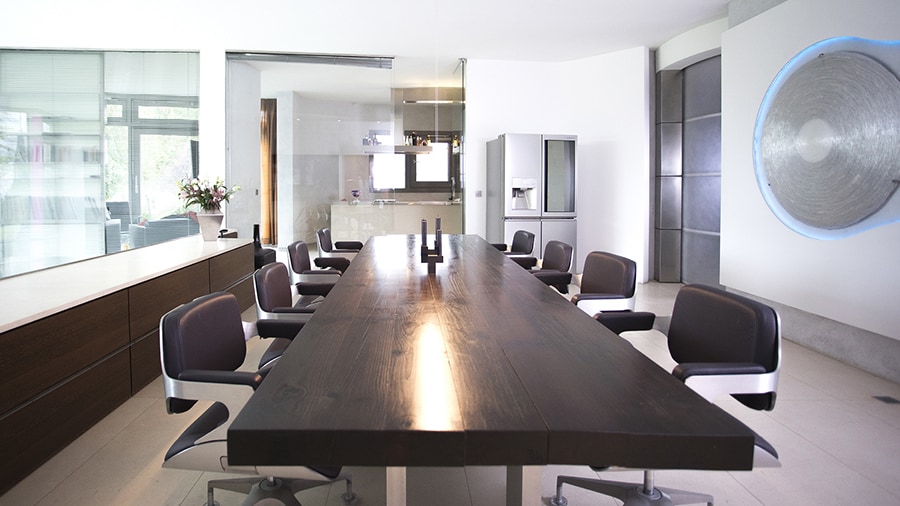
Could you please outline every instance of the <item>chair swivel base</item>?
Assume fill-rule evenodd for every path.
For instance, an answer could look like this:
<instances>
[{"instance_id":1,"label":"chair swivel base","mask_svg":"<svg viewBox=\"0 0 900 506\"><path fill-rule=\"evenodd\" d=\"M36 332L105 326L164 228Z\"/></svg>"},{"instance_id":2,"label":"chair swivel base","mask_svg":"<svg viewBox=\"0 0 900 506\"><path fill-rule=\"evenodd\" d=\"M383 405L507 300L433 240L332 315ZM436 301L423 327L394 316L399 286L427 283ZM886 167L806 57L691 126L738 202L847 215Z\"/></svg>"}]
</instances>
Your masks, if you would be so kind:
<instances>
[{"instance_id":1,"label":"chair swivel base","mask_svg":"<svg viewBox=\"0 0 900 506\"><path fill-rule=\"evenodd\" d=\"M566 483L616 498L624 502L623 506L668 506L705 503L709 506L713 506L713 499L711 495L675 489L660 487L652 488L648 494L641 484L584 478L559 476L557 482L557 494L550 499L551 506L566 506L568 502L561 492L562 485Z\"/></svg>"},{"instance_id":2,"label":"chair swivel base","mask_svg":"<svg viewBox=\"0 0 900 506\"><path fill-rule=\"evenodd\" d=\"M219 489L242 493L248 495L242 503L243 506L251 506L265 501L265 504L271 504L272 500L277 501L286 506L302 506L300 502L296 499L295 494L303 490L330 484L331 482L297 479L265 478L253 477L212 480L208 481L208 491L207 506L216 506L220 504L214 500L213 489ZM352 490L352 483L347 479L347 490L340 496L344 504L353 504L358 497Z\"/></svg>"}]
</instances>

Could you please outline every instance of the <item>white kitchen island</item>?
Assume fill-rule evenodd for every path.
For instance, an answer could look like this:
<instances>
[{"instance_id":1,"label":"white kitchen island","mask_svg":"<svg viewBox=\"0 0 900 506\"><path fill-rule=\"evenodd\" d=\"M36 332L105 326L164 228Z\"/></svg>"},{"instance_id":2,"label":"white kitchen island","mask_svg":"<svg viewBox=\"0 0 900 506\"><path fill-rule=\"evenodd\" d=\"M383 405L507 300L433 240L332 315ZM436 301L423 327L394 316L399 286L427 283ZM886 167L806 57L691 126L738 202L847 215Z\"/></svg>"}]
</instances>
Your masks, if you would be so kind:
<instances>
[{"instance_id":1,"label":"white kitchen island","mask_svg":"<svg viewBox=\"0 0 900 506\"><path fill-rule=\"evenodd\" d=\"M435 219L441 217L442 234L463 234L462 206L458 202L424 201L421 202L364 202L353 204L346 202L334 203L331 207L331 228L333 240L358 240L364 242L373 236L396 234L421 234L421 219L427 219L429 234L433 234L435 230Z\"/></svg>"}]
</instances>

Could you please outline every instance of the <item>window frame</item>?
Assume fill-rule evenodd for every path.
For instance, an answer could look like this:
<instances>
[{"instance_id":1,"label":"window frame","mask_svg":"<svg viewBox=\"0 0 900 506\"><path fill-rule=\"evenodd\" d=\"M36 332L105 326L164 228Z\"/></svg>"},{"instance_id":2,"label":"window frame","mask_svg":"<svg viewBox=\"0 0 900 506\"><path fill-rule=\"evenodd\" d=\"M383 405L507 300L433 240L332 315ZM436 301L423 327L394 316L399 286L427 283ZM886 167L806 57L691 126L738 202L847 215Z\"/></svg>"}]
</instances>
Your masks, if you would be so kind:
<instances>
[{"instance_id":1,"label":"window frame","mask_svg":"<svg viewBox=\"0 0 900 506\"><path fill-rule=\"evenodd\" d=\"M460 140L461 132L455 131L439 132L427 132L427 137L433 142L443 142L449 144L448 155L448 179L444 181L416 181L416 160L417 154L405 154L405 188L374 188L371 170L374 155L370 155L369 164L370 169L369 191L374 194L409 193L451 193L459 190L460 180L461 153L459 149L459 142L454 146L454 140ZM405 132L406 135L413 135L417 132ZM422 156L433 156L431 154Z\"/></svg>"}]
</instances>

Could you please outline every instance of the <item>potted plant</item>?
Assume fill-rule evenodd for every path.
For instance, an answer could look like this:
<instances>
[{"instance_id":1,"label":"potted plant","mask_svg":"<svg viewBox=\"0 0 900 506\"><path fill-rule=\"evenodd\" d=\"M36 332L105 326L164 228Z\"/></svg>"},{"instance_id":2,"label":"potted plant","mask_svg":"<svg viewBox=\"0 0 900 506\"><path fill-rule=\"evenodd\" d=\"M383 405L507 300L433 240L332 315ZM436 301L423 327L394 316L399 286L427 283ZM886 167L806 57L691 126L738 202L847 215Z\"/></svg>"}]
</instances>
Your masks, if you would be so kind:
<instances>
[{"instance_id":1,"label":"potted plant","mask_svg":"<svg viewBox=\"0 0 900 506\"><path fill-rule=\"evenodd\" d=\"M185 207L196 205L200 206L200 211L197 215L198 221L203 239L207 241L213 241L217 239L224 216L220 208L224 202L229 202L232 195L238 191L241 187L233 186L229 189L221 178L217 177L211 184L208 179L201 180L197 178L189 179L185 178L178 182L179 196L184 202Z\"/></svg>"}]
</instances>

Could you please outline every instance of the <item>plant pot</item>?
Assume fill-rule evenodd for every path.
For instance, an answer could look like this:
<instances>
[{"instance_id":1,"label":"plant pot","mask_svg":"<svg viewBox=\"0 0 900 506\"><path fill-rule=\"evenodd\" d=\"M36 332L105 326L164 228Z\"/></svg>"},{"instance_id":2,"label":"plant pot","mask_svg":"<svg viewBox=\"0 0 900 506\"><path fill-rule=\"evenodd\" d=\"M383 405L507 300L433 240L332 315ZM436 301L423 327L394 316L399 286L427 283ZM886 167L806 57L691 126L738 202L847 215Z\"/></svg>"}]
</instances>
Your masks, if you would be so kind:
<instances>
[{"instance_id":1,"label":"plant pot","mask_svg":"<svg viewBox=\"0 0 900 506\"><path fill-rule=\"evenodd\" d=\"M221 229L224 216L221 212L210 212L202 211L196 214L198 220L199 228L204 241L217 241Z\"/></svg>"}]
</instances>

